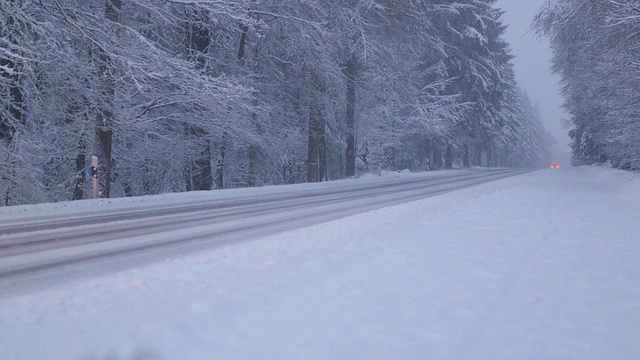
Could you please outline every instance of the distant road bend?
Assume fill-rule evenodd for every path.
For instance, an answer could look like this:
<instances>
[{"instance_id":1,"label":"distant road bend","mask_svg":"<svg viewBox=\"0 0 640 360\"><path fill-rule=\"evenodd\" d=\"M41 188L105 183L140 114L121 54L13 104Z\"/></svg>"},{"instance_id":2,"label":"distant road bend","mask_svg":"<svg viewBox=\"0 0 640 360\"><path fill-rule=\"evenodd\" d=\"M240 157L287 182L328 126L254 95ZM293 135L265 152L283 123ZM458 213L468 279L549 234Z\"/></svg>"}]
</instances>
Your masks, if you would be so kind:
<instances>
[{"instance_id":1,"label":"distant road bend","mask_svg":"<svg viewBox=\"0 0 640 360\"><path fill-rule=\"evenodd\" d=\"M102 211L70 216L31 218L27 221L0 221L0 297L32 291L48 285L81 277L122 270L207 248L225 245L340 218L369 210L425 198L528 172L524 169L467 170L453 175L401 178L366 183L342 184L338 186L255 196L239 196L218 201L182 203L175 205L132 207L124 211Z\"/></svg>"}]
</instances>

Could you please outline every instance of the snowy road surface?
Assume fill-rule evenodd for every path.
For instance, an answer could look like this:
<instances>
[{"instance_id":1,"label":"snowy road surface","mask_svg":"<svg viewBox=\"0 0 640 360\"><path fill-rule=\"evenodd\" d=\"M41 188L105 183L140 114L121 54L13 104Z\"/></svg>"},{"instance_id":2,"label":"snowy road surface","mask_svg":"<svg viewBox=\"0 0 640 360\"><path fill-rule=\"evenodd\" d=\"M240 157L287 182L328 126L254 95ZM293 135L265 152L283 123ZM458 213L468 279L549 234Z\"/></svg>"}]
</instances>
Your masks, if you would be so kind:
<instances>
[{"instance_id":1,"label":"snowy road surface","mask_svg":"<svg viewBox=\"0 0 640 360\"><path fill-rule=\"evenodd\" d=\"M380 179L376 181L327 184L319 188L293 191L272 195L269 188L259 195L234 192L227 199L176 203L153 206L137 206L130 209L87 211L79 213L31 216L0 222L0 296L13 295L83 276L112 272L201 250L319 223L373 209L436 195L524 173L530 170L490 169L477 169L439 174L416 174L410 177Z\"/></svg>"},{"instance_id":2,"label":"snowy road surface","mask_svg":"<svg viewBox=\"0 0 640 360\"><path fill-rule=\"evenodd\" d=\"M640 175L595 167L581 167L538 171L400 205L383 208L324 223L265 236L255 241L230 244L198 253L111 274L80 279L20 295L0 295L0 359L466 359L640 359ZM4 210L3 219L19 220L22 209ZM26 210L48 214L50 206L35 206ZM85 210L96 204L87 201ZM132 207L116 203L111 207ZM156 202L172 201L170 196Z\"/></svg>"}]
</instances>

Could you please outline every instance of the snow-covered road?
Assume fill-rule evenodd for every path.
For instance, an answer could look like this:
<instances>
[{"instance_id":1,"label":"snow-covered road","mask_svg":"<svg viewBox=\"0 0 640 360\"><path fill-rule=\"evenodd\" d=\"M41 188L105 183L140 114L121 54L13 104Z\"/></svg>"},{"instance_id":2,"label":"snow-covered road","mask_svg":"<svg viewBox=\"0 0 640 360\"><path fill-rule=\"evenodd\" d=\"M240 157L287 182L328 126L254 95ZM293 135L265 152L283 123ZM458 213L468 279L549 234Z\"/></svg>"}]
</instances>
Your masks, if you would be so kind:
<instances>
[{"instance_id":1,"label":"snow-covered road","mask_svg":"<svg viewBox=\"0 0 640 360\"><path fill-rule=\"evenodd\" d=\"M104 276L74 281L25 295L0 296L0 358L11 359L467 359L638 359L640 354L640 175L595 167L542 170L406 204L394 206L236 244Z\"/></svg>"},{"instance_id":2,"label":"snow-covered road","mask_svg":"<svg viewBox=\"0 0 640 360\"><path fill-rule=\"evenodd\" d=\"M23 217L0 221L0 297L38 289L82 276L101 274L118 271L213 247L217 247L339 218L369 210L424 198L524 173L528 170L494 169L474 169L442 174L427 173L401 178L390 177L376 181L330 183L319 188L294 188L288 192L282 187L279 194L271 194L272 189L266 188L262 194L244 194L238 191L214 192L227 196L224 200L215 199L170 203L162 205L138 205L115 210L107 209L60 214L31 215L28 210Z\"/></svg>"}]
</instances>

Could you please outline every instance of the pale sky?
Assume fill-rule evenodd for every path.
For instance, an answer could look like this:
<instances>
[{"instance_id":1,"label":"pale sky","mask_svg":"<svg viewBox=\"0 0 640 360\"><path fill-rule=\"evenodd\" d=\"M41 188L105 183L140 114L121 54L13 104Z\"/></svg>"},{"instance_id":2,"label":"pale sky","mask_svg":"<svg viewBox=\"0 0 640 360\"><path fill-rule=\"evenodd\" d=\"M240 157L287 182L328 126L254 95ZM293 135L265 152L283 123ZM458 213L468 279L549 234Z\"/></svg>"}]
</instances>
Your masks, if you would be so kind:
<instances>
[{"instance_id":1,"label":"pale sky","mask_svg":"<svg viewBox=\"0 0 640 360\"><path fill-rule=\"evenodd\" d=\"M504 37L511 44L512 54L517 57L512 61L514 62L517 81L527 92L533 102L538 104L545 127L554 135L558 142L558 146L561 152L557 161L569 164L570 152L568 130L563 128L561 120L567 117L566 113L562 107L563 100L560 94L560 87L558 83L558 77L550 73L550 69L552 53L548 40L544 38L540 39L531 28L532 21L539 8L548 0L498 0L494 6L505 11L503 21L508 27Z\"/></svg>"}]
</instances>

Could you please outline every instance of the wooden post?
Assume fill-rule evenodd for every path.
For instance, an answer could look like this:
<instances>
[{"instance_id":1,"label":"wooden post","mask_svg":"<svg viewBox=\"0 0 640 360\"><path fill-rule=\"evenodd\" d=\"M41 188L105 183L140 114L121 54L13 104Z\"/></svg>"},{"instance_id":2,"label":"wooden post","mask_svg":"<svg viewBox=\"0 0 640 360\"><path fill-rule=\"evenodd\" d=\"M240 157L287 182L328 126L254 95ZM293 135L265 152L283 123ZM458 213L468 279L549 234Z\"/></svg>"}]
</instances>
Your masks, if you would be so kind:
<instances>
[{"instance_id":1,"label":"wooden post","mask_svg":"<svg viewBox=\"0 0 640 360\"><path fill-rule=\"evenodd\" d=\"M99 198L99 186L97 168L98 170L98 157L94 155L91 158L92 168L93 166L94 171L92 174L93 195L94 200Z\"/></svg>"}]
</instances>

